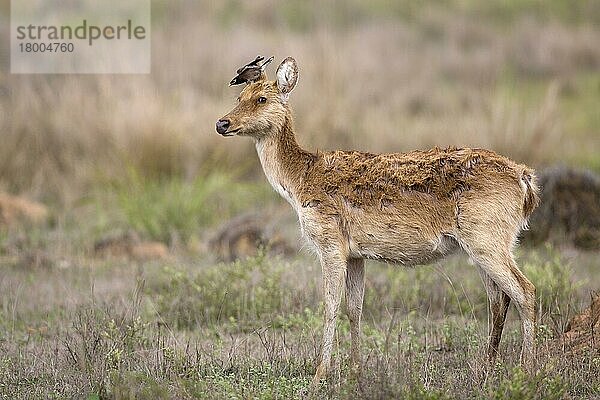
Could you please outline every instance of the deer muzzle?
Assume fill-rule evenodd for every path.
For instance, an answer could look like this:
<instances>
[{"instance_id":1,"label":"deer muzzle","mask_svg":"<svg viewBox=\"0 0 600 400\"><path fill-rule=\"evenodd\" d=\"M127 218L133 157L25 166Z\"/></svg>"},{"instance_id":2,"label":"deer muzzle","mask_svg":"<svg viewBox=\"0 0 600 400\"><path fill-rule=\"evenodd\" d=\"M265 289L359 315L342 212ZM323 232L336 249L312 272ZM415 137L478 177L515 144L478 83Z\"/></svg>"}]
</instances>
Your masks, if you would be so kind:
<instances>
[{"instance_id":1,"label":"deer muzzle","mask_svg":"<svg viewBox=\"0 0 600 400\"><path fill-rule=\"evenodd\" d=\"M219 134L224 135L226 134L228 129L230 125L230 121L227 119L221 119L216 122L216 130Z\"/></svg>"}]
</instances>

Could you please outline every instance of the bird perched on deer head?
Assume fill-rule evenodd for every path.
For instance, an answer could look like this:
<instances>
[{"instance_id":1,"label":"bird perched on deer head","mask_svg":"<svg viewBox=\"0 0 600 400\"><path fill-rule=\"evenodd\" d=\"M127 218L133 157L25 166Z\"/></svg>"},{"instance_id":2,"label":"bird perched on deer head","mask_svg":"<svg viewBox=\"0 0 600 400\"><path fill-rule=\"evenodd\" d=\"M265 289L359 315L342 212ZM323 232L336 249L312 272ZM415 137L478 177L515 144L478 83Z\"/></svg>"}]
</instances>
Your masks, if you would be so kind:
<instances>
[{"instance_id":1,"label":"bird perched on deer head","mask_svg":"<svg viewBox=\"0 0 600 400\"><path fill-rule=\"evenodd\" d=\"M267 65L272 61L274 57L272 56L261 64L258 64L265 58L259 55L251 62L236 70L237 76L232 79L229 84L231 86L240 84L245 83L249 83L253 82L257 80L262 76Z\"/></svg>"}]
</instances>

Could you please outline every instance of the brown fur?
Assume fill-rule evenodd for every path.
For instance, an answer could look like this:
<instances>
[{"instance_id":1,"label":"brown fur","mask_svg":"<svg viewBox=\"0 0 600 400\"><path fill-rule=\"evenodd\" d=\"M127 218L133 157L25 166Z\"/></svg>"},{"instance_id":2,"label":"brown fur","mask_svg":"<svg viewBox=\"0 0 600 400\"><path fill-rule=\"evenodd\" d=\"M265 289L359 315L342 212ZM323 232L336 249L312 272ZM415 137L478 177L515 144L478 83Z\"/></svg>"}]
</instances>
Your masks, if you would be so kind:
<instances>
[{"instance_id":1,"label":"brown fur","mask_svg":"<svg viewBox=\"0 0 600 400\"><path fill-rule=\"evenodd\" d=\"M302 233L314 247L323 267L323 291L325 299L325 321L322 358L313 383L317 384L326 372L329 364L341 291L345 278L348 313L351 323L353 365L360 365L359 353L360 318L364 285L363 259L374 259L409 265L426 264L462 248L480 268L489 297L491 316L489 357L496 355L509 301L517 306L523 322L523 362L527 364L532 358L535 321L535 288L519 270L512 256L512 249L522 228L538 202L538 191L533 170L488 150L461 148L436 149L405 153L375 154L352 151L308 152L297 144L287 97L297 79L294 59L287 58L278 69L276 81L263 80L246 86L240 95L238 106L223 118L231 126L223 135L251 136L255 141L260 160L269 182L294 208L298 215Z\"/></svg>"}]
</instances>

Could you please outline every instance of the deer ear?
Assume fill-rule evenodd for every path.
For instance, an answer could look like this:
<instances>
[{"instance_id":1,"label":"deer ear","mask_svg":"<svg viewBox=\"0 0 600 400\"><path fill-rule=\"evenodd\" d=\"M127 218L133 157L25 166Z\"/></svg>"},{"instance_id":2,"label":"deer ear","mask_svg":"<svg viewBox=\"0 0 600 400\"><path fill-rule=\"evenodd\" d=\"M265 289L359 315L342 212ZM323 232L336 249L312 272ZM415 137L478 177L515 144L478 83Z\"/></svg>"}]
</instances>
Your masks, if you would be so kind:
<instances>
[{"instance_id":1,"label":"deer ear","mask_svg":"<svg viewBox=\"0 0 600 400\"><path fill-rule=\"evenodd\" d=\"M277 86L280 92L281 100L285 103L287 103L289 97L289 93L293 90L297 83L298 79L298 69L296 61L292 57L288 57L284 59L278 68L276 73L277 77L276 82L277 82Z\"/></svg>"}]
</instances>

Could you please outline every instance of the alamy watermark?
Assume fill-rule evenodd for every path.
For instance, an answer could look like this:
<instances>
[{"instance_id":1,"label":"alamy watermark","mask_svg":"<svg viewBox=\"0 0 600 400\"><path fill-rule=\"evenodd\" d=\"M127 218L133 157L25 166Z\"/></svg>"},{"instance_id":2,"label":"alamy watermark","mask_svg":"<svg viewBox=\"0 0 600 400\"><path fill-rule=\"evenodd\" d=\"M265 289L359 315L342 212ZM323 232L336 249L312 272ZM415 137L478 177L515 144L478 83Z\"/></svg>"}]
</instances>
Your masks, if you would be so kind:
<instances>
[{"instance_id":1,"label":"alamy watermark","mask_svg":"<svg viewBox=\"0 0 600 400\"><path fill-rule=\"evenodd\" d=\"M62 0L11 0L11 73L150 73L150 0L79 0L75 2L66 2Z\"/></svg>"}]
</instances>

